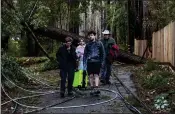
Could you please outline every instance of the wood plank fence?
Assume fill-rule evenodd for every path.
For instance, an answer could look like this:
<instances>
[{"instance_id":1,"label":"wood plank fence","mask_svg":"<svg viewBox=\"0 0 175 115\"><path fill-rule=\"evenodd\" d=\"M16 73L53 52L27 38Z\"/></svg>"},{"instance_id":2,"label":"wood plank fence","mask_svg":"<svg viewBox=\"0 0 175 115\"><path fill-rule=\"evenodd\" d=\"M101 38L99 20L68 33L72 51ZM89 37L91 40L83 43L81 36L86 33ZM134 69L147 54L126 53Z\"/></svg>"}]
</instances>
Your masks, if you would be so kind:
<instances>
[{"instance_id":1,"label":"wood plank fence","mask_svg":"<svg viewBox=\"0 0 175 115\"><path fill-rule=\"evenodd\" d=\"M175 22L172 22L167 25L167 26L162 29L158 31L153 33L152 38L152 58L156 60L156 61L163 62L167 62L171 63L175 68Z\"/></svg>"},{"instance_id":2,"label":"wood plank fence","mask_svg":"<svg viewBox=\"0 0 175 115\"><path fill-rule=\"evenodd\" d=\"M146 49L147 45L147 40L139 40L135 39L134 44L135 44L134 49L134 54L137 55L141 56L142 57ZM146 54L145 53L144 57L147 58L147 51Z\"/></svg>"}]
</instances>

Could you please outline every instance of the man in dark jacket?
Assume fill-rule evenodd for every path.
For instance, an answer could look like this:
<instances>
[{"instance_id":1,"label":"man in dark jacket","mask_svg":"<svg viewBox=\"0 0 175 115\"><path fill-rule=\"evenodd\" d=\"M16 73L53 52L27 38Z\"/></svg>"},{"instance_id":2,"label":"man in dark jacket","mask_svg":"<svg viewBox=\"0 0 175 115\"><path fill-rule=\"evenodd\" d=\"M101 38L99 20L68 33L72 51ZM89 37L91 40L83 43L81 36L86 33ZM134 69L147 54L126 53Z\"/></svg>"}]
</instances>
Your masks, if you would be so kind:
<instances>
[{"instance_id":1,"label":"man in dark jacket","mask_svg":"<svg viewBox=\"0 0 175 115\"><path fill-rule=\"evenodd\" d=\"M72 87L74 78L74 72L76 68L76 62L77 58L76 54L75 49L72 45L72 38L70 37L66 37L65 40L65 44L59 48L59 49L56 55L57 59L57 60L59 63L60 74L61 78L60 95L62 97L64 97L65 91L65 87L67 76L68 78L68 95L73 95L72 91Z\"/></svg>"},{"instance_id":2,"label":"man in dark jacket","mask_svg":"<svg viewBox=\"0 0 175 115\"><path fill-rule=\"evenodd\" d=\"M110 47L111 49L112 45L116 44L115 40L114 39L110 37L110 33L109 30L105 30L105 31L101 33L105 36L104 37L101 41L103 44L105 51L106 56L105 57L105 61L104 68L102 70L102 74L101 75L102 79L101 82L107 84L111 84L110 80L111 72L111 65L112 65L108 57L109 55Z\"/></svg>"}]
</instances>

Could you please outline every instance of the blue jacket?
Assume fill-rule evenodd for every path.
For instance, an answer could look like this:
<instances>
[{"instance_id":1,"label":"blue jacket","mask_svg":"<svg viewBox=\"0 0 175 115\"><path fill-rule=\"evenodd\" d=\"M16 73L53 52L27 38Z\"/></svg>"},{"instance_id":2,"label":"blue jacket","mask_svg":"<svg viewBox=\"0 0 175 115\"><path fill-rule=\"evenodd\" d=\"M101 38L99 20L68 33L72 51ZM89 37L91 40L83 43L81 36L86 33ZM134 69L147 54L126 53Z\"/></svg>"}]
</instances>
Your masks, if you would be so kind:
<instances>
[{"instance_id":1,"label":"blue jacket","mask_svg":"<svg viewBox=\"0 0 175 115\"><path fill-rule=\"evenodd\" d=\"M97 41L93 42L91 41L87 43L84 51L83 63L83 67L85 71L87 68L87 62L101 62L99 63L104 64L105 58L105 51L103 45L101 41Z\"/></svg>"}]
</instances>

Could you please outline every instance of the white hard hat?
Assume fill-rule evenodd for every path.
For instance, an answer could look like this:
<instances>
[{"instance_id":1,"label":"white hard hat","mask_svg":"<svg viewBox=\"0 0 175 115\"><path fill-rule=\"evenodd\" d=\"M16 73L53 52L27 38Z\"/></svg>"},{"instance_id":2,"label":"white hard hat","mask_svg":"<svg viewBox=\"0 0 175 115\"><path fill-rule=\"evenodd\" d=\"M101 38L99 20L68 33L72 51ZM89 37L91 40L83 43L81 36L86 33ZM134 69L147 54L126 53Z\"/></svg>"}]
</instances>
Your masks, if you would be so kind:
<instances>
[{"instance_id":1,"label":"white hard hat","mask_svg":"<svg viewBox=\"0 0 175 115\"><path fill-rule=\"evenodd\" d=\"M110 34L109 30L105 30L101 33L104 34Z\"/></svg>"}]
</instances>

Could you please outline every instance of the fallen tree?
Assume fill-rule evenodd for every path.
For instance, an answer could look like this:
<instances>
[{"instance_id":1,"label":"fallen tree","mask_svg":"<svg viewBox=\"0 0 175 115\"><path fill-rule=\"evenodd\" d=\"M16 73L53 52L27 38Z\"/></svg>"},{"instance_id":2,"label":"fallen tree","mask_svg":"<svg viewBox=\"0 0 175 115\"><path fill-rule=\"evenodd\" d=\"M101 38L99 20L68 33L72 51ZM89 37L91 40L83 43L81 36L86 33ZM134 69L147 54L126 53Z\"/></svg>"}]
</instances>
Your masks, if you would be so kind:
<instances>
[{"instance_id":1,"label":"fallen tree","mask_svg":"<svg viewBox=\"0 0 175 115\"><path fill-rule=\"evenodd\" d=\"M35 34L41 35L47 37L60 41L64 41L64 38L67 36L69 36L76 40L80 38L85 38L85 37L77 35L78 34L72 33L63 29L51 27L46 27L48 28L41 28L35 29L33 30Z\"/></svg>"},{"instance_id":2,"label":"fallen tree","mask_svg":"<svg viewBox=\"0 0 175 115\"><path fill-rule=\"evenodd\" d=\"M117 61L129 64L141 64L146 63L147 60L144 58L143 58L140 56L133 54L127 52L121 49L119 51L119 55Z\"/></svg>"},{"instance_id":3,"label":"fallen tree","mask_svg":"<svg viewBox=\"0 0 175 115\"><path fill-rule=\"evenodd\" d=\"M63 42L65 37L68 36L72 37L74 39L74 43L73 44L77 45L78 43L78 39L81 38L85 39L86 41L85 37L77 35L78 34L72 33L71 32L58 28L49 27L47 28L40 28L33 30L35 34L37 34L42 36L49 37L49 38L57 40ZM120 49L119 56L117 61L124 62L122 63L134 64L145 63L146 60L145 59L141 59L141 57L136 55L132 54Z\"/></svg>"},{"instance_id":4,"label":"fallen tree","mask_svg":"<svg viewBox=\"0 0 175 115\"><path fill-rule=\"evenodd\" d=\"M50 27L46 27L48 28L42 28L34 29L33 32L38 35L51 38L52 39L57 40L61 42L64 42L65 37L69 36L73 38L74 39L73 43L76 47L78 44L78 42L80 38L86 39L85 38L85 37L77 35L78 34L72 33L63 29Z\"/></svg>"}]
</instances>

